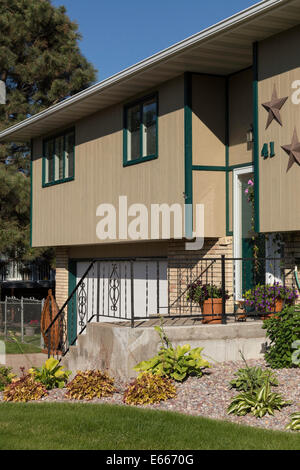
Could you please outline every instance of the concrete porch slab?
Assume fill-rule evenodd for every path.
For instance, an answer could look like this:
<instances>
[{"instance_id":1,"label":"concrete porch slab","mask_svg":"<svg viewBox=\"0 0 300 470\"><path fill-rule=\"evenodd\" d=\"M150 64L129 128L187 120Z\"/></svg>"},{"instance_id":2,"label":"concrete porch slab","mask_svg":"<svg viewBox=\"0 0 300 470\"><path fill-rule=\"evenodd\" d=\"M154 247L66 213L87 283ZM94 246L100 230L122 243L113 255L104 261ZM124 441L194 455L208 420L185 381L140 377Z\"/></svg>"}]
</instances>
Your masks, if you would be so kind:
<instances>
[{"instance_id":1,"label":"concrete porch slab","mask_svg":"<svg viewBox=\"0 0 300 470\"><path fill-rule=\"evenodd\" d=\"M129 380L137 375L132 368L141 361L149 359L156 354L160 346L160 339L156 331L148 326L141 327L132 329L123 324L99 323L92 323L87 326L86 334L79 337L76 346L71 347L70 351L63 360L63 364L75 374L77 370L97 369L108 370L110 374L123 380ZM211 362L241 361L240 350L244 355L246 359L262 359L266 344L265 330L262 330L262 322L251 322L249 323L234 323L226 325L196 325L164 326L165 332L174 346L186 344L190 344L192 348L203 347L203 356Z\"/></svg>"}]
</instances>

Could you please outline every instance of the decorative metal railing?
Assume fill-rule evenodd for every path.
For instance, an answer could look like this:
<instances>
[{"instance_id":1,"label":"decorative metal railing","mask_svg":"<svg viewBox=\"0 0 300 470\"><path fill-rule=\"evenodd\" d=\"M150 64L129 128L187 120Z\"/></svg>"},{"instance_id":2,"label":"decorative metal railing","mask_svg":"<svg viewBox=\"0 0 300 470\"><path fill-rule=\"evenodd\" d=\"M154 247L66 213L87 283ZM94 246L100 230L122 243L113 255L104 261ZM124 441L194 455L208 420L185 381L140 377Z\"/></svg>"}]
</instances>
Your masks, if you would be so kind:
<instances>
[{"instance_id":1,"label":"decorative metal railing","mask_svg":"<svg viewBox=\"0 0 300 470\"><path fill-rule=\"evenodd\" d=\"M225 324L229 321L263 319L282 310L285 306L298 300L299 293L294 275L295 271L295 261L291 258L228 258L224 256L216 258L196 258L191 256L184 259L170 260L169 269L173 275L173 280L169 287L174 284L168 310L171 316L178 316L199 317L205 323L205 315L215 317L215 323L221 323ZM208 310L204 308L204 299L206 301L210 292L212 296L212 315L205 314ZM198 292L202 292L202 296Z\"/></svg>"},{"instance_id":2,"label":"decorative metal railing","mask_svg":"<svg viewBox=\"0 0 300 470\"><path fill-rule=\"evenodd\" d=\"M178 259L151 258L147 259L94 259L82 274L75 287L61 309L52 312L50 321L44 333L49 355L65 355L71 346L76 344L78 337L83 334L89 322L124 322L133 328L142 324L146 320L163 317L169 319L184 318L206 323L218 323L225 324L230 321L242 321L264 319L281 311L285 306L297 300L298 293L294 276L294 261L275 258L227 258L223 256L216 258L203 258L191 256Z\"/></svg>"},{"instance_id":3,"label":"decorative metal railing","mask_svg":"<svg viewBox=\"0 0 300 470\"><path fill-rule=\"evenodd\" d=\"M168 297L167 260L162 258L140 259L113 259L96 259L92 261L77 283L71 294L45 331L47 338L48 354L65 355L71 346L76 344L77 338L83 333L90 322L111 321L127 321L133 328L137 320L147 319L154 315L168 314ZM57 327L59 323L60 337L59 347L57 347Z\"/></svg>"}]
</instances>

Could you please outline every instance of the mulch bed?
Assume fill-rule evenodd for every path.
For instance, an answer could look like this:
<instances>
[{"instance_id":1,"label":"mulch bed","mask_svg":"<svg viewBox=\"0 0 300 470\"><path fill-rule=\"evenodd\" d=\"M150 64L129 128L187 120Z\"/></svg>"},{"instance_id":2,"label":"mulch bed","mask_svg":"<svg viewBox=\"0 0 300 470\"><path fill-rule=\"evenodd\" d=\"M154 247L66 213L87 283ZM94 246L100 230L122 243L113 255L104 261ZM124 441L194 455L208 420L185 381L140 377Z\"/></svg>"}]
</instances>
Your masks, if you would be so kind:
<instances>
[{"instance_id":1,"label":"mulch bed","mask_svg":"<svg viewBox=\"0 0 300 470\"><path fill-rule=\"evenodd\" d=\"M279 382L279 387L274 387L274 391L281 393L285 400L292 402L292 405L283 408L281 412L275 412L274 416L266 415L263 419L258 419L249 414L243 417L228 415L226 411L232 398L238 393L236 390L230 390L228 384L237 370L245 365L243 362L228 362L215 365L205 373L203 377L199 379L195 378L190 378L182 384L177 384L177 398L158 404L144 407L148 409L164 410L232 422L239 424L263 428L271 430L279 430L283 431L290 420L290 415L300 410L300 368L274 370ZM125 384L120 382L115 382L118 392L111 397L93 400L87 403L101 404L102 403L128 406L123 404L123 393L125 389ZM76 400L70 400L65 398L66 389L56 390L49 391L48 396L41 400L41 402L47 402L80 403ZM247 362L251 366L257 365L267 369L265 361L259 361L251 360ZM3 393L0 393L0 401L3 401Z\"/></svg>"}]
</instances>

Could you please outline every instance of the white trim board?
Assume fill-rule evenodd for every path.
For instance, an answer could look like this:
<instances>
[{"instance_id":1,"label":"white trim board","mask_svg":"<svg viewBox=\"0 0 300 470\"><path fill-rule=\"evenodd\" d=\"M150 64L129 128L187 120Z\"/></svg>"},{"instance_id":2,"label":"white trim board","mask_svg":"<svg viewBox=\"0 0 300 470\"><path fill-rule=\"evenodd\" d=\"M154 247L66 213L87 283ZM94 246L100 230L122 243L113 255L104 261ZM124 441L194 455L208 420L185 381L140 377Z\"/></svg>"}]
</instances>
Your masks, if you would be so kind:
<instances>
[{"instance_id":1,"label":"white trim board","mask_svg":"<svg viewBox=\"0 0 300 470\"><path fill-rule=\"evenodd\" d=\"M239 177L247 174L254 173L254 167L252 166L242 168L233 170L233 254L234 258L242 258L241 245L239 242L241 238L241 191L241 183ZM242 300L241 269L241 261L234 261L234 290L235 300Z\"/></svg>"}]
</instances>

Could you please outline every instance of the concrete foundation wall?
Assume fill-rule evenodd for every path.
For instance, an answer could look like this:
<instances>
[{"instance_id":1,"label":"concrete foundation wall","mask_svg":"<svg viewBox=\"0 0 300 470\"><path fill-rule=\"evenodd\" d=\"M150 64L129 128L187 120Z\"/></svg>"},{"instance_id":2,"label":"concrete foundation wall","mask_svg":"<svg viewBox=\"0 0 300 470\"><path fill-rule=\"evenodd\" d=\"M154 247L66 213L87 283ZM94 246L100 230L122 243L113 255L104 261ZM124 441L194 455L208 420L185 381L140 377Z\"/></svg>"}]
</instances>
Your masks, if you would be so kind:
<instances>
[{"instance_id":1,"label":"concrete foundation wall","mask_svg":"<svg viewBox=\"0 0 300 470\"><path fill-rule=\"evenodd\" d=\"M63 364L75 375L78 370L98 369L106 370L113 376L126 381L138 375L132 370L134 366L142 360L148 360L156 354L160 346L160 338L153 328L131 328L105 324L89 324L87 328L87 334L79 337L77 346L73 346L68 354L63 360ZM203 356L210 362L238 361L242 359L238 351L242 351L246 359L257 359L262 358L266 343L265 330L261 329L262 322L254 322L252 323L239 323L227 325L210 325L166 327L165 332L175 346L179 345L190 344L192 348L199 347L204 347Z\"/></svg>"}]
</instances>

